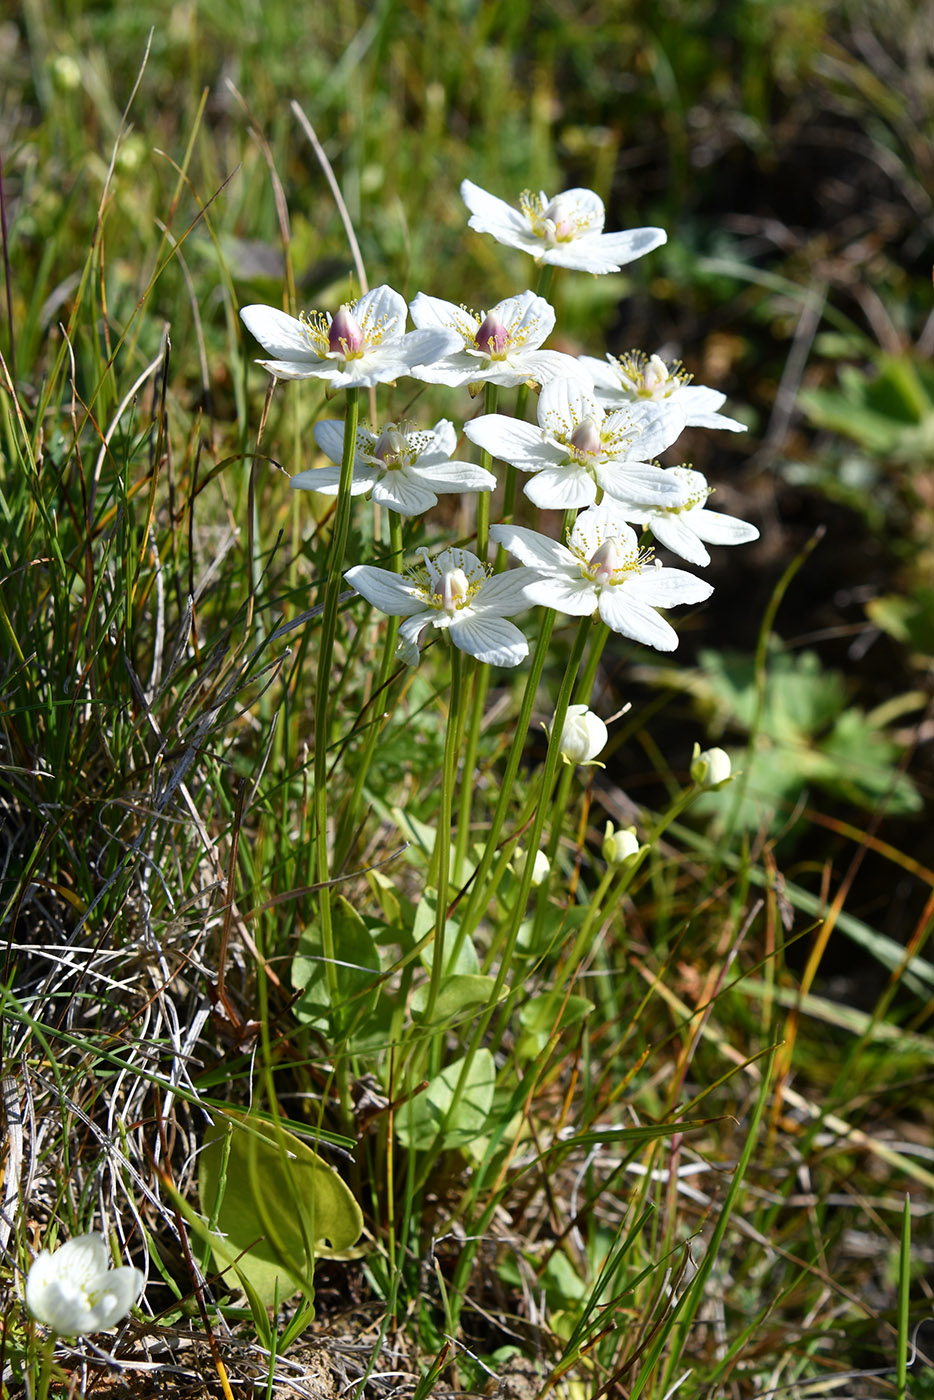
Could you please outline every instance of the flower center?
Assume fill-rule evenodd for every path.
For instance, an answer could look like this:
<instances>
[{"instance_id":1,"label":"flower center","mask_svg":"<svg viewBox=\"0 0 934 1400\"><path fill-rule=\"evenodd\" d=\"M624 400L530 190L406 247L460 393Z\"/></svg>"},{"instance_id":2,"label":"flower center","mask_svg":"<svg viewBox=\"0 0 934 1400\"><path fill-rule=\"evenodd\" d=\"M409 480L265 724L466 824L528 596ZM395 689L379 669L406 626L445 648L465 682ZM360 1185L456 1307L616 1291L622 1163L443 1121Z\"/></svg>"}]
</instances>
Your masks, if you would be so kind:
<instances>
[{"instance_id":1,"label":"flower center","mask_svg":"<svg viewBox=\"0 0 934 1400\"><path fill-rule=\"evenodd\" d=\"M588 232L599 232L602 227L602 219L597 218L595 211L583 212L577 202L566 193L559 194L544 205L541 196L525 190L520 197L520 206L530 225L532 233L543 240L548 247L570 242Z\"/></svg>"},{"instance_id":2,"label":"flower center","mask_svg":"<svg viewBox=\"0 0 934 1400\"><path fill-rule=\"evenodd\" d=\"M369 454L388 470L397 470L415 460L415 452L410 445L404 431L396 424L388 424L380 433Z\"/></svg>"},{"instance_id":3,"label":"flower center","mask_svg":"<svg viewBox=\"0 0 934 1400\"><path fill-rule=\"evenodd\" d=\"M568 441L568 445L574 455L580 458L602 456L603 447L600 426L594 415L588 415L575 428Z\"/></svg>"},{"instance_id":4,"label":"flower center","mask_svg":"<svg viewBox=\"0 0 934 1400\"><path fill-rule=\"evenodd\" d=\"M458 564L443 570L430 558L426 549L422 547L416 552L422 556L424 564L410 573L425 605L452 618L459 611L470 605L486 581L487 571L470 555L464 556L463 552L455 552L455 558L460 557L466 568Z\"/></svg>"},{"instance_id":5,"label":"flower center","mask_svg":"<svg viewBox=\"0 0 934 1400\"><path fill-rule=\"evenodd\" d=\"M489 312L485 317L474 338L474 342L477 348L488 354L493 358L501 358L509 342L510 336L508 328L499 316L494 312Z\"/></svg>"},{"instance_id":6,"label":"flower center","mask_svg":"<svg viewBox=\"0 0 934 1400\"><path fill-rule=\"evenodd\" d=\"M676 505L654 508L664 514L675 515L702 507L715 488L709 487L700 473L695 473L690 466L682 466L673 469L673 473L677 478L685 494L680 502Z\"/></svg>"},{"instance_id":7,"label":"flower center","mask_svg":"<svg viewBox=\"0 0 934 1400\"><path fill-rule=\"evenodd\" d=\"M620 585L631 575L639 574L652 563L655 551L651 548L641 549L631 547L614 535L601 541L590 556L569 537L568 544L571 551L578 559L582 574L598 587Z\"/></svg>"},{"instance_id":8,"label":"flower center","mask_svg":"<svg viewBox=\"0 0 934 1400\"><path fill-rule=\"evenodd\" d=\"M364 339L363 329L348 304L343 304L332 320L328 332L328 347L331 353L341 355L345 358L357 358L363 353Z\"/></svg>"},{"instance_id":9,"label":"flower center","mask_svg":"<svg viewBox=\"0 0 934 1400\"><path fill-rule=\"evenodd\" d=\"M656 353L648 357L643 351L631 351L618 358L617 363L622 387L638 398L657 400L670 397L691 382L692 377L677 360L669 366Z\"/></svg>"}]
</instances>

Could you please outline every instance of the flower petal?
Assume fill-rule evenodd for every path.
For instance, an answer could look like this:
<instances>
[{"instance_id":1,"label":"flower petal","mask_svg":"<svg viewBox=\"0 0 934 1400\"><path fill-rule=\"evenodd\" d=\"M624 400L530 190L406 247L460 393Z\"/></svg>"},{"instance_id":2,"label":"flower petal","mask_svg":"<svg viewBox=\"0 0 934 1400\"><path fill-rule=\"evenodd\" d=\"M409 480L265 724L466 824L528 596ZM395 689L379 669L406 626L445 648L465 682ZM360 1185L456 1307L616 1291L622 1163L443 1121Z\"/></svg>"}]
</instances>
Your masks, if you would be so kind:
<instances>
[{"instance_id":1,"label":"flower petal","mask_svg":"<svg viewBox=\"0 0 934 1400\"><path fill-rule=\"evenodd\" d=\"M460 195L473 216L469 220L469 227L481 232L489 233L498 238L504 233L509 233L514 237L529 236L528 222L524 215L505 201L489 193L465 178L460 185Z\"/></svg>"},{"instance_id":2,"label":"flower petal","mask_svg":"<svg viewBox=\"0 0 934 1400\"><path fill-rule=\"evenodd\" d=\"M558 465L567 455L559 448L544 441L541 429L532 424L500 414L485 414L470 420L464 424L464 432L468 439L498 459L509 463L524 471L539 471L545 466Z\"/></svg>"},{"instance_id":3,"label":"flower petal","mask_svg":"<svg viewBox=\"0 0 934 1400\"><path fill-rule=\"evenodd\" d=\"M468 607L459 612L451 621L449 631L452 642L465 652L488 664L504 666L516 666L528 655L528 643L522 632L512 623L502 618L481 615Z\"/></svg>"},{"instance_id":4,"label":"flower petal","mask_svg":"<svg viewBox=\"0 0 934 1400\"><path fill-rule=\"evenodd\" d=\"M703 602L712 595L713 585L684 570L663 566L645 568L641 574L629 578L625 585L628 594L654 606L670 607L680 604Z\"/></svg>"},{"instance_id":5,"label":"flower petal","mask_svg":"<svg viewBox=\"0 0 934 1400\"><path fill-rule=\"evenodd\" d=\"M375 332L380 332L380 344L400 338L404 332L407 315L406 303L401 295L384 283L366 293L354 304L353 313L363 329L367 342L372 342Z\"/></svg>"},{"instance_id":6,"label":"flower petal","mask_svg":"<svg viewBox=\"0 0 934 1400\"><path fill-rule=\"evenodd\" d=\"M657 541L688 562L705 568L710 562L709 554L688 522L688 516L657 512L652 514L647 523Z\"/></svg>"},{"instance_id":7,"label":"flower petal","mask_svg":"<svg viewBox=\"0 0 934 1400\"><path fill-rule=\"evenodd\" d=\"M437 493L444 494L472 491L491 491L496 487L497 480L494 474L474 464L454 461L447 461L423 465L420 459L416 464L407 470L406 475L417 479Z\"/></svg>"},{"instance_id":8,"label":"flower petal","mask_svg":"<svg viewBox=\"0 0 934 1400\"><path fill-rule=\"evenodd\" d=\"M699 538L711 544L728 545L750 542L760 537L758 529L752 524L709 509L690 511L685 517L685 522Z\"/></svg>"},{"instance_id":9,"label":"flower petal","mask_svg":"<svg viewBox=\"0 0 934 1400\"><path fill-rule=\"evenodd\" d=\"M309 490L328 495L336 494L339 488L340 467L336 465L308 469L295 474L290 480L290 488L294 490ZM350 495L357 496L365 494L381 479L381 472L372 468L364 466L355 469L350 486Z\"/></svg>"},{"instance_id":10,"label":"flower petal","mask_svg":"<svg viewBox=\"0 0 934 1400\"><path fill-rule=\"evenodd\" d=\"M273 307L259 304L252 304L240 309L240 316L249 331L265 350L275 358L285 361L300 361L305 358L318 359L320 354L310 339L309 334L303 322Z\"/></svg>"},{"instance_id":11,"label":"flower petal","mask_svg":"<svg viewBox=\"0 0 934 1400\"><path fill-rule=\"evenodd\" d=\"M541 470L526 482L523 488L526 497L542 509L564 510L574 508L585 508L593 505L596 498L596 484L586 468L572 463Z\"/></svg>"},{"instance_id":12,"label":"flower petal","mask_svg":"<svg viewBox=\"0 0 934 1400\"><path fill-rule=\"evenodd\" d=\"M527 594L528 583L539 577L536 572L525 567L519 567L487 578L477 598L475 609L478 613L494 616L511 616L528 608L531 604Z\"/></svg>"},{"instance_id":13,"label":"flower petal","mask_svg":"<svg viewBox=\"0 0 934 1400\"><path fill-rule=\"evenodd\" d=\"M490 538L499 543L523 564L550 572L568 570L578 571L578 561L572 553L557 541L525 527L503 524L497 524L490 527Z\"/></svg>"},{"instance_id":14,"label":"flower petal","mask_svg":"<svg viewBox=\"0 0 934 1400\"><path fill-rule=\"evenodd\" d=\"M430 615L431 610L426 608L424 600L416 586L404 577L376 566L358 565L345 572L345 577L354 589L379 610L390 615L411 617L423 612Z\"/></svg>"},{"instance_id":15,"label":"flower petal","mask_svg":"<svg viewBox=\"0 0 934 1400\"><path fill-rule=\"evenodd\" d=\"M384 473L373 488L372 499L376 504L389 508L404 516L415 516L423 513L437 504L437 495L428 485L409 472L398 470Z\"/></svg>"},{"instance_id":16,"label":"flower petal","mask_svg":"<svg viewBox=\"0 0 934 1400\"><path fill-rule=\"evenodd\" d=\"M678 634L654 609L638 599L631 596L628 581L626 585L605 587L600 590L598 606L601 618L611 630L662 651L673 651L678 645Z\"/></svg>"}]
</instances>

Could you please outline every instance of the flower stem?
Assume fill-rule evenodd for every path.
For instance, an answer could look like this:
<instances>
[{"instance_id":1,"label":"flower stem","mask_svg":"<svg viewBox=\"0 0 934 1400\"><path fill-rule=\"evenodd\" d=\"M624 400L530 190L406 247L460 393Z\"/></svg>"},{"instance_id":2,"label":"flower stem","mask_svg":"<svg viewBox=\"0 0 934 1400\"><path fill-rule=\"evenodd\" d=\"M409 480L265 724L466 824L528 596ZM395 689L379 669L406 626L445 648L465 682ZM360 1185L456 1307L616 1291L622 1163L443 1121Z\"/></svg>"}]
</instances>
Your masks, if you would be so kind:
<instances>
[{"instance_id":1,"label":"flower stem","mask_svg":"<svg viewBox=\"0 0 934 1400\"><path fill-rule=\"evenodd\" d=\"M454 1119L462 1096L469 1079L473 1061L499 1004L499 999L507 976L510 970L531 887L536 851L540 848L541 836L560 757L560 740L577 672L585 650L591 620L589 616L581 619L578 631L559 694L542 778L540 794L529 834L519 887L509 919L505 945L502 952L496 978L485 1009L476 1024L448 1110L422 1165L419 1181L420 1186L426 1181L443 1142L448 1123Z\"/></svg>"},{"instance_id":2,"label":"flower stem","mask_svg":"<svg viewBox=\"0 0 934 1400\"><path fill-rule=\"evenodd\" d=\"M363 804L363 794L376 744L387 716L385 707L389 696L382 693L388 685L393 666L400 619L394 615L385 619L382 655L374 689L370 698L377 712L372 715L367 729L366 738L356 766L352 791L349 800L341 817L335 843L334 869L340 870L348 856ZM389 522L391 567L396 572L402 572L403 552L402 519L395 511L388 511Z\"/></svg>"},{"instance_id":3,"label":"flower stem","mask_svg":"<svg viewBox=\"0 0 934 1400\"><path fill-rule=\"evenodd\" d=\"M446 959L445 936L448 896L453 800L457 779L458 738L463 698L462 655L453 645L450 649L451 657L451 697L446 729L441 790L441 803L436 834L433 862L436 868L436 885L437 899L434 942L428 995L423 1019L426 1026L430 1027L444 972Z\"/></svg>"},{"instance_id":4,"label":"flower stem","mask_svg":"<svg viewBox=\"0 0 934 1400\"><path fill-rule=\"evenodd\" d=\"M314 734L315 877L320 886L319 904L323 955L329 999L336 1007L339 995L331 905L328 841L327 782L327 753L330 735L332 665L342 573L350 524L352 498L350 493L358 419L358 390L346 390L346 404L343 449L335 521L330 546L317 671ZM338 1065L338 1086L342 1115L349 1123L352 1117L345 1072Z\"/></svg>"},{"instance_id":5,"label":"flower stem","mask_svg":"<svg viewBox=\"0 0 934 1400\"><path fill-rule=\"evenodd\" d=\"M487 562L491 494L482 490L477 497L477 554L483 564ZM497 401L497 388L496 384L486 383L484 391L484 410L486 414L495 414ZM491 453L485 449L481 451L481 466L488 471L492 470L493 457Z\"/></svg>"}]
</instances>

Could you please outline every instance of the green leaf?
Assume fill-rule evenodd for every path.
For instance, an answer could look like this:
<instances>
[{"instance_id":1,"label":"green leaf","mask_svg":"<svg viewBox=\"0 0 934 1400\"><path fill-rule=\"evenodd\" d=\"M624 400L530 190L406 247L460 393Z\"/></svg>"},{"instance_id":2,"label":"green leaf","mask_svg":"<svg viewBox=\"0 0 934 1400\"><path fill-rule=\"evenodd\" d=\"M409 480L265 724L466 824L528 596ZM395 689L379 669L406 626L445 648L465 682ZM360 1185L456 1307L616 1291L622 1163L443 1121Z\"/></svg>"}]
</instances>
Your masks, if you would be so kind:
<instances>
[{"instance_id":1,"label":"green leaf","mask_svg":"<svg viewBox=\"0 0 934 1400\"><path fill-rule=\"evenodd\" d=\"M455 1091L467 1057L462 1058L450 1065L431 1081L426 1091L416 1096L405 1105L396 1118L396 1135L401 1144L423 1150L429 1149L444 1124L443 1146L447 1148L463 1146L482 1135L487 1126L491 1111L495 1084L495 1067L492 1054L485 1048L475 1054L462 1095L454 1111L450 1113Z\"/></svg>"},{"instance_id":2,"label":"green leaf","mask_svg":"<svg viewBox=\"0 0 934 1400\"><path fill-rule=\"evenodd\" d=\"M442 982L432 1018L431 1024L436 1025L457 1019L479 1005L488 1005L495 985L495 979L487 976L458 974L447 978ZM421 1020L425 1012L428 995L428 984L423 984L415 990L411 1003L412 1016L417 1020Z\"/></svg>"},{"instance_id":3,"label":"green leaf","mask_svg":"<svg viewBox=\"0 0 934 1400\"><path fill-rule=\"evenodd\" d=\"M217 1269L235 1268L247 1291L268 1306L277 1294L282 1301L301 1289L313 1297L311 1285L315 1256L336 1256L356 1245L364 1226L360 1208L340 1176L298 1137L254 1115L227 1107L208 1131L199 1158L199 1187L202 1212L216 1223L216 1231L208 1232ZM225 1175L222 1181L225 1138L230 1133Z\"/></svg>"},{"instance_id":4,"label":"green leaf","mask_svg":"<svg viewBox=\"0 0 934 1400\"><path fill-rule=\"evenodd\" d=\"M334 942L337 959L336 969L337 1001L333 1006L320 935L317 931L302 933L291 968L291 985L302 993L292 1008L297 1019L304 1024L340 1036L362 1021L375 1004L379 990L380 959L372 931L346 899L341 896L333 907Z\"/></svg>"},{"instance_id":5,"label":"green leaf","mask_svg":"<svg viewBox=\"0 0 934 1400\"><path fill-rule=\"evenodd\" d=\"M522 1030L516 1049L521 1059L533 1059L543 1051L552 1035L579 1023L594 1011L594 1004L585 997L575 994L565 997L561 990L553 990L534 997L524 1004L519 1011L519 1019Z\"/></svg>"}]
</instances>

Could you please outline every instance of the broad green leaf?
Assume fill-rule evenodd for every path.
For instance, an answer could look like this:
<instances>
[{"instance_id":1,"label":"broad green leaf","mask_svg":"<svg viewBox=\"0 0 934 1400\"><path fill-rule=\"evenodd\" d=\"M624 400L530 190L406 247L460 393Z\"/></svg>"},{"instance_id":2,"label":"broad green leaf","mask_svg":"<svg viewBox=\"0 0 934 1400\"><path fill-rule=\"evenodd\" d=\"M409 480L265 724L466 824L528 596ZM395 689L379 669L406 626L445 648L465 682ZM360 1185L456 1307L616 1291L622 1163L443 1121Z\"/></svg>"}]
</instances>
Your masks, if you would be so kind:
<instances>
[{"instance_id":1,"label":"broad green leaf","mask_svg":"<svg viewBox=\"0 0 934 1400\"><path fill-rule=\"evenodd\" d=\"M565 998L562 992L553 990L534 997L524 1004L519 1011L519 1020L522 1028L517 1047L520 1058L531 1059L541 1054L554 1032L572 1027L587 1017L594 1009L594 1004L583 996L572 994Z\"/></svg>"},{"instance_id":2,"label":"broad green leaf","mask_svg":"<svg viewBox=\"0 0 934 1400\"><path fill-rule=\"evenodd\" d=\"M487 976L457 974L444 979L438 997L430 1024L436 1025L459 1018L479 1005L488 1005L495 985L495 979ZM427 1003L429 987L427 983L417 988L412 996L411 1007L413 1017L417 1020L423 1019Z\"/></svg>"},{"instance_id":3,"label":"broad green leaf","mask_svg":"<svg viewBox=\"0 0 934 1400\"><path fill-rule=\"evenodd\" d=\"M333 908L333 918L336 965L337 1003L331 1006L331 992L319 933L307 931L302 935L291 968L291 983L302 992L292 1009L302 1024L341 1035L360 1022L375 1003L379 989L380 959L372 931L345 898L339 898Z\"/></svg>"},{"instance_id":4,"label":"broad green leaf","mask_svg":"<svg viewBox=\"0 0 934 1400\"><path fill-rule=\"evenodd\" d=\"M474 1057L465 1086L456 1108L451 1112L455 1091L465 1063L465 1057L450 1065L431 1081L426 1091L417 1095L402 1108L396 1118L396 1136L403 1145L426 1151L444 1125L444 1147L463 1146L482 1134L487 1126L492 1106L495 1083L495 1067L492 1054L483 1048Z\"/></svg>"},{"instance_id":5,"label":"broad green leaf","mask_svg":"<svg viewBox=\"0 0 934 1400\"><path fill-rule=\"evenodd\" d=\"M315 1256L336 1256L356 1245L364 1226L360 1208L340 1176L298 1137L259 1118L229 1107L207 1132L199 1161L199 1188L202 1213L217 1225L209 1238L218 1270L233 1268L265 1306L274 1301L277 1289L281 1301L303 1288L309 1295ZM225 1140L229 1132L230 1139L223 1182Z\"/></svg>"}]
</instances>

